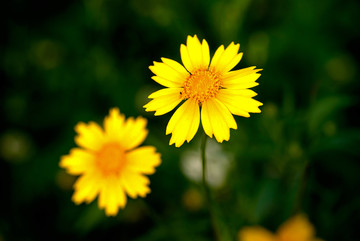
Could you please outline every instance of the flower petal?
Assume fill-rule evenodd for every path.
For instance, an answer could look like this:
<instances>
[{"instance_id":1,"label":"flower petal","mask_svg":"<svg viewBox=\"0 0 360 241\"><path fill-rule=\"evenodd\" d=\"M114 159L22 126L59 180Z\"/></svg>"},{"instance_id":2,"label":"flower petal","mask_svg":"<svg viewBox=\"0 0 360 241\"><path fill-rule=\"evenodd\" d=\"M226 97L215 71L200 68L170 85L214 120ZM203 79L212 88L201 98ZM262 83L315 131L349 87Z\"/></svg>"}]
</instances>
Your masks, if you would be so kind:
<instances>
[{"instance_id":1,"label":"flower petal","mask_svg":"<svg viewBox=\"0 0 360 241\"><path fill-rule=\"evenodd\" d=\"M178 62L171 59L165 58L164 57L160 59L163 61L164 65L165 64L172 68L174 71L178 72L181 76L186 78L189 74L187 70L186 70L184 66L179 63Z\"/></svg>"},{"instance_id":2,"label":"flower petal","mask_svg":"<svg viewBox=\"0 0 360 241\"><path fill-rule=\"evenodd\" d=\"M86 124L82 122L79 122L75 127L75 131L79 134L75 137L75 141L77 145L89 150L97 151L98 150L103 146L104 140L104 135L103 131L99 125L93 122Z\"/></svg>"},{"instance_id":3,"label":"flower petal","mask_svg":"<svg viewBox=\"0 0 360 241\"><path fill-rule=\"evenodd\" d=\"M210 66L211 67L217 66L219 61L221 57L224 52L224 45L221 45L215 52L215 53L211 61Z\"/></svg>"},{"instance_id":4,"label":"flower petal","mask_svg":"<svg viewBox=\"0 0 360 241\"><path fill-rule=\"evenodd\" d=\"M183 89L184 88L166 88L155 92L150 95L149 98L154 98L148 104L144 105L145 110L149 112L150 111L156 111L154 116L161 115L162 115L169 112L175 108L182 100L180 93Z\"/></svg>"},{"instance_id":5,"label":"flower petal","mask_svg":"<svg viewBox=\"0 0 360 241\"><path fill-rule=\"evenodd\" d=\"M182 61L187 70L191 73L195 70L201 68L206 68L209 66L210 58L210 54L209 47L205 39L201 44L196 34L194 37L188 36L187 39L187 45L181 45L180 50Z\"/></svg>"},{"instance_id":6,"label":"flower petal","mask_svg":"<svg viewBox=\"0 0 360 241\"><path fill-rule=\"evenodd\" d=\"M99 208L105 208L105 212L107 216L114 216L118 213L119 207L122 208L125 206L126 202L126 196L121 184L120 179L116 176L108 176L104 181L104 183L101 188L98 201Z\"/></svg>"},{"instance_id":7,"label":"flower petal","mask_svg":"<svg viewBox=\"0 0 360 241\"><path fill-rule=\"evenodd\" d=\"M78 178L74 185L74 189L75 189L72 199L74 203L79 204L83 202L85 202L89 203L95 199L101 189L102 179L96 172L91 172L93 173L89 173L85 174Z\"/></svg>"},{"instance_id":8,"label":"flower petal","mask_svg":"<svg viewBox=\"0 0 360 241\"><path fill-rule=\"evenodd\" d=\"M308 220L306 216L302 214L298 214L288 220L280 226L277 233L280 240L310 240L314 238L315 231L313 226ZM296 237L296 239L293 238Z\"/></svg>"},{"instance_id":9,"label":"flower petal","mask_svg":"<svg viewBox=\"0 0 360 241\"><path fill-rule=\"evenodd\" d=\"M114 108L110 110L109 116L104 119L104 123L106 138L107 142L116 142L120 144L125 150L129 150L141 144L147 136L148 132L146 128L147 120L142 117L137 117L135 120L132 116L125 120L125 116L121 114L117 108Z\"/></svg>"},{"instance_id":10,"label":"flower petal","mask_svg":"<svg viewBox=\"0 0 360 241\"><path fill-rule=\"evenodd\" d=\"M201 116L202 124L206 134L212 137L213 133L217 141L221 143L224 140L229 140L230 136L230 128L237 129L237 125L233 117L229 111L224 104L223 104L218 100L214 98L208 100L203 103L202 107Z\"/></svg>"},{"instance_id":11,"label":"flower petal","mask_svg":"<svg viewBox=\"0 0 360 241\"><path fill-rule=\"evenodd\" d=\"M175 64L174 61L164 58L162 60L166 59L165 60L166 63L158 62L153 61L154 65L153 66L149 66L149 69L156 75L151 78L160 84L166 87L182 87L183 84L189 74L178 66L181 64Z\"/></svg>"},{"instance_id":12,"label":"flower petal","mask_svg":"<svg viewBox=\"0 0 360 241\"><path fill-rule=\"evenodd\" d=\"M205 133L211 138L213 137L213 135L214 131L210 121L210 113L206 104L203 104L201 110L201 122Z\"/></svg>"},{"instance_id":13,"label":"flower petal","mask_svg":"<svg viewBox=\"0 0 360 241\"><path fill-rule=\"evenodd\" d=\"M131 151L126 154L127 165L126 166L127 169L123 171L131 170L132 172L136 172L144 174L153 174L155 171L155 167L159 166L161 163L160 153L156 153L156 149L154 147L150 146L143 146Z\"/></svg>"},{"instance_id":14,"label":"flower petal","mask_svg":"<svg viewBox=\"0 0 360 241\"><path fill-rule=\"evenodd\" d=\"M105 117L104 122L104 129L107 137L109 141L117 141L122 139L123 137L123 131L125 123L125 115L121 114L118 108L113 108L109 110L109 115Z\"/></svg>"},{"instance_id":15,"label":"flower petal","mask_svg":"<svg viewBox=\"0 0 360 241\"><path fill-rule=\"evenodd\" d=\"M125 150L129 150L141 144L145 139L148 133L148 130L146 129L147 119L146 119L142 117L137 117L135 120L133 117L129 117L126 121L122 131L123 133L122 138L118 140L120 144Z\"/></svg>"},{"instance_id":16,"label":"flower petal","mask_svg":"<svg viewBox=\"0 0 360 241\"><path fill-rule=\"evenodd\" d=\"M235 45L233 41L225 50L223 45L219 47L214 56L211 62L210 67L214 68L218 73L222 74L227 72L233 68L238 64L242 57L242 53L238 53L240 45L238 44Z\"/></svg>"},{"instance_id":17,"label":"flower petal","mask_svg":"<svg viewBox=\"0 0 360 241\"><path fill-rule=\"evenodd\" d=\"M224 74L221 80L222 86L226 88L237 89L244 89L253 87L259 85L255 81L259 78L261 74L256 73L262 69L253 69L256 67L249 67L242 69L238 70L229 72Z\"/></svg>"},{"instance_id":18,"label":"flower petal","mask_svg":"<svg viewBox=\"0 0 360 241\"><path fill-rule=\"evenodd\" d=\"M241 60L243 56L243 53L238 53L240 54L235 55L235 57L229 62L225 65L224 69L222 69L221 73L226 73L228 72L236 66Z\"/></svg>"},{"instance_id":19,"label":"flower petal","mask_svg":"<svg viewBox=\"0 0 360 241\"><path fill-rule=\"evenodd\" d=\"M69 155L62 156L61 159L60 164L59 162L60 167L65 168L69 174L75 175L79 175L92 170L94 167L94 162L95 158L93 154L89 152L79 148L74 148L70 151Z\"/></svg>"},{"instance_id":20,"label":"flower petal","mask_svg":"<svg viewBox=\"0 0 360 241\"><path fill-rule=\"evenodd\" d=\"M148 186L150 182L150 181L147 177L135 172L131 172L130 171L126 172L121 173L121 182L125 190L125 191L130 197L135 198L138 196L144 197L147 195L146 194L150 193L150 189Z\"/></svg>"},{"instance_id":21,"label":"flower petal","mask_svg":"<svg viewBox=\"0 0 360 241\"><path fill-rule=\"evenodd\" d=\"M216 98L226 106L232 114L238 115L241 116L248 117L250 116L248 112L253 113L260 113L261 111L258 107L262 105L262 103L253 99L248 97L249 96L240 95L241 92L238 90L221 89L217 95ZM252 94L251 92L245 94Z\"/></svg>"},{"instance_id":22,"label":"flower petal","mask_svg":"<svg viewBox=\"0 0 360 241\"><path fill-rule=\"evenodd\" d=\"M207 68L209 66L210 62L210 53L209 46L206 40L204 39L203 38L202 45L202 53L203 57L202 62L202 66Z\"/></svg>"},{"instance_id":23,"label":"flower petal","mask_svg":"<svg viewBox=\"0 0 360 241\"><path fill-rule=\"evenodd\" d=\"M275 241L277 240L275 236L272 233L265 229L261 227L245 227L239 231L238 238L239 241Z\"/></svg>"},{"instance_id":24,"label":"flower petal","mask_svg":"<svg viewBox=\"0 0 360 241\"><path fill-rule=\"evenodd\" d=\"M175 144L176 148L177 147L181 146L185 141L189 142L193 138L197 131L199 126L200 120L200 115L198 103L194 100L190 99L177 109L171 118L167 126L166 133L167 134L173 133L170 141L170 145Z\"/></svg>"},{"instance_id":25,"label":"flower petal","mask_svg":"<svg viewBox=\"0 0 360 241\"><path fill-rule=\"evenodd\" d=\"M191 72L192 68L193 70L193 65L190 58L189 54L188 49L183 43L182 45L181 43L180 50L181 57L183 64L188 71Z\"/></svg>"}]
</instances>

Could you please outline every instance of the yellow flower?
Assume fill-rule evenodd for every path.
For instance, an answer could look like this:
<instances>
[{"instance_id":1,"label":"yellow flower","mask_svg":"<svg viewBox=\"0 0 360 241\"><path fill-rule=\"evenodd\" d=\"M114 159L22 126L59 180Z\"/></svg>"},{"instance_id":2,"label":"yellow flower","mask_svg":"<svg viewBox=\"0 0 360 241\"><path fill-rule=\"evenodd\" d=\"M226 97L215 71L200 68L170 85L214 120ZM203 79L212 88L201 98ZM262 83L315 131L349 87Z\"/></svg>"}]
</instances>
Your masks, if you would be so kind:
<instances>
[{"instance_id":1,"label":"yellow flower","mask_svg":"<svg viewBox=\"0 0 360 241\"><path fill-rule=\"evenodd\" d=\"M322 241L319 239L315 238L315 233L314 228L305 215L300 214L291 218L284 223L279 228L276 234L274 234L265 229L261 227L246 227L240 230L238 237L239 237L239 241Z\"/></svg>"},{"instance_id":2,"label":"yellow flower","mask_svg":"<svg viewBox=\"0 0 360 241\"><path fill-rule=\"evenodd\" d=\"M166 130L166 134L173 133L170 141L170 145L175 144L176 148L180 146L186 141L188 142L193 138L197 131L201 120L203 129L207 135L211 137L214 135L217 141L221 143L224 140L229 140L230 136L230 128L237 129L237 125L232 114L246 117L250 117L249 113L258 113L262 112L257 108L263 104L251 98L257 95L254 91L247 89L259 85L255 81L259 78L260 74L256 72L261 71L252 67L233 71L229 71L238 64L242 57L243 53L238 53L240 45L232 42L225 50L223 44L218 48L210 63L210 53L208 43L204 39L201 44L199 40L195 34L194 37L188 36L186 46L182 44L180 48L181 58L184 66L173 60L165 58L161 58L162 62L156 62L148 68L155 74L151 79L168 88L162 89L151 94L148 98L153 99L149 103L145 105L146 111L155 111L155 115L162 115L171 111L184 100L184 103L175 111L168 124Z\"/></svg>"},{"instance_id":3,"label":"yellow flower","mask_svg":"<svg viewBox=\"0 0 360 241\"><path fill-rule=\"evenodd\" d=\"M135 119L131 117L126 120L124 115L120 113L118 108L112 108L104 121L104 129L94 122L88 124L82 123L77 124L75 128L78 135L75 138L75 142L81 148L73 148L68 155L63 156L60 162L60 166L66 169L69 174L80 176L74 185L75 190L72 199L77 205L83 202L90 203L98 196L98 205L100 209L104 208L107 215L112 216L117 215L119 208L125 208L127 200L126 193L130 198L145 197L150 191L149 185L150 181L145 175L154 174L156 166L161 165L160 153L156 153L156 149L151 146L136 147L144 141L148 132L146 128L147 120L141 117Z\"/></svg>"}]
</instances>

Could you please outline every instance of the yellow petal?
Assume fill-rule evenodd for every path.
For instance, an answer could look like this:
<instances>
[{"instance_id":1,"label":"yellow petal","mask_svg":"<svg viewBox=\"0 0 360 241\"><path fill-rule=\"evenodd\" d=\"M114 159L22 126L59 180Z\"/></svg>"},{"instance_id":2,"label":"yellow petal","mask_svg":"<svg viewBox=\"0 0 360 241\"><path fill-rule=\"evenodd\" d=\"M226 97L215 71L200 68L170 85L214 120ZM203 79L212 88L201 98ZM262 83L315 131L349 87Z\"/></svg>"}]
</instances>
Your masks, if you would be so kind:
<instances>
[{"instance_id":1,"label":"yellow petal","mask_svg":"<svg viewBox=\"0 0 360 241\"><path fill-rule=\"evenodd\" d=\"M123 137L123 130L125 122L125 117L122 113L121 115L120 112L118 108L113 108L109 111L109 115L105 117L104 122L104 129L108 140L113 141L121 140Z\"/></svg>"},{"instance_id":2,"label":"yellow petal","mask_svg":"<svg viewBox=\"0 0 360 241\"><path fill-rule=\"evenodd\" d=\"M118 177L118 182L116 186L117 187L117 191L116 189L115 193L117 196L117 204L118 204L120 208L124 208L127 202L127 199L124 188L123 187L119 178Z\"/></svg>"},{"instance_id":3,"label":"yellow petal","mask_svg":"<svg viewBox=\"0 0 360 241\"><path fill-rule=\"evenodd\" d=\"M224 47L220 46L216 52L211 62L210 67L214 68L217 72L221 74L226 72L230 70L238 64L242 57L242 53L238 54L239 49L240 45L236 43L236 46L233 42L224 50L223 51Z\"/></svg>"},{"instance_id":4,"label":"yellow petal","mask_svg":"<svg viewBox=\"0 0 360 241\"><path fill-rule=\"evenodd\" d=\"M69 174L75 175L79 175L92 170L94 167L94 162L95 158L93 154L89 152L79 148L74 148L70 151L69 155L62 156L61 159L60 164L59 162L60 167L65 168Z\"/></svg>"},{"instance_id":5,"label":"yellow petal","mask_svg":"<svg viewBox=\"0 0 360 241\"><path fill-rule=\"evenodd\" d=\"M121 175L121 182L125 190L125 191L130 197L135 198L138 196L144 197L147 195L146 194L150 193L150 189L148 186L150 182L150 180L146 177L138 173L134 172L126 171L128 172L123 172Z\"/></svg>"},{"instance_id":6,"label":"yellow petal","mask_svg":"<svg viewBox=\"0 0 360 241\"><path fill-rule=\"evenodd\" d=\"M221 45L215 52L215 53L211 61L210 66L211 67L217 66L221 57L224 52L224 45Z\"/></svg>"},{"instance_id":7,"label":"yellow petal","mask_svg":"<svg viewBox=\"0 0 360 241\"><path fill-rule=\"evenodd\" d=\"M187 39L187 48L192 65L191 69L187 69L191 72L193 69L197 69L201 67L202 65L202 47L200 42L196 35L193 36L195 37L188 36Z\"/></svg>"},{"instance_id":8,"label":"yellow petal","mask_svg":"<svg viewBox=\"0 0 360 241\"><path fill-rule=\"evenodd\" d=\"M235 56L230 62L226 64L224 68L221 72L224 73L228 72L232 69L241 61L243 54L244 53L240 53L236 55Z\"/></svg>"},{"instance_id":9,"label":"yellow petal","mask_svg":"<svg viewBox=\"0 0 360 241\"><path fill-rule=\"evenodd\" d=\"M132 171L132 172L136 172L144 174L153 174L155 171L155 167L157 167L161 162L160 154L156 153L156 149L154 147L150 146L143 146L131 151L126 154L126 158L127 162L126 169L128 169Z\"/></svg>"},{"instance_id":10,"label":"yellow petal","mask_svg":"<svg viewBox=\"0 0 360 241\"><path fill-rule=\"evenodd\" d=\"M203 40L203 44L201 44L199 40L195 34L194 37L188 36L187 41L187 48L189 55L192 64L191 69L187 69L191 72L196 69L202 68L206 68L209 66L210 56L209 48L207 43L206 40Z\"/></svg>"},{"instance_id":11,"label":"yellow petal","mask_svg":"<svg viewBox=\"0 0 360 241\"><path fill-rule=\"evenodd\" d=\"M221 89L217 95L216 98L226 106L232 114L239 115L239 116L250 117L249 112L254 113L260 113L261 111L258 107L262 105L262 103L251 98L244 96L240 95L237 90ZM252 93L247 93L250 94Z\"/></svg>"},{"instance_id":12,"label":"yellow petal","mask_svg":"<svg viewBox=\"0 0 360 241\"><path fill-rule=\"evenodd\" d=\"M171 59L165 58L161 58L162 62L172 68L173 70L179 73L182 77L187 78L185 77L189 76L189 74L187 70L179 63Z\"/></svg>"},{"instance_id":13,"label":"yellow petal","mask_svg":"<svg viewBox=\"0 0 360 241\"><path fill-rule=\"evenodd\" d=\"M187 38L187 43L185 47L185 45L181 45L180 49L181 57L183 63L187 70L191 73L195 70L201 68L208 68L210 60L210 53L208 43L204 39L201 44L197 36L195 34L193 37L189 36Z\"/></svg>"},{"instance_id":14,"label":"yellow petal","mask_svg":"<svg viewBox=\"0 0 360 241\"><path fill-rule=\"evenodd\" d=\"M80 176L76 182L75 181L74 188L75 190L71 200L77 204L81 204L79 203L85 202L89 203L95 199L95 198L98 194L100 190L102 182L100 176L95 173L90 173L92 174L87 174Z\"/></svg>"},{"instance_id":15,"label":"yellow petal","mask_svg":"<svg viewBox=\"0 0 360 241\"><path fill-rule=\"evenodd\" d=\"M207 68L209 66L210 60L210 53L209 46L206 40L204 39L203 38L202 45L202 51L203 59L202 66Z\"/></svg>"},{"instance_id":16,"label":"yellow petal","mask_svg":"<svg viewBox=\"0 0 360 241\"><path fill-rule=\"evenodd\" d=\"M105 179L104 180L104 184L101 189L98 202L99 208L105 208L105 212L107 216L115 216L118 212L119 208L123 208L126 204L126 196L120 180L117 176L109 176Z\"/></svg>"},{"instance_id":17,"label":"yellow petal","mask_svg":"<svg viewBox=\"0 0 360 241\"><path fill-rule=\"evenodd\" d=\"M249 97L249 98L253 97L257 95L257 93L252 90L248 89L221 89L220 92L224 90L226 93L226 94L238 96Z\"/></svg>"},{"instance_id":18,"label":"yellow petal","mask_svg":"<svg viewBox=\"0 0 360 241\"><path fill-rule=\"evenodd\" d=\"M183 89L184 88L166 88L155 92L148 97L150 98L154 98L154 99L144 106L145 110L149 112L150 111L156 111L154 115L162 115L174 109L182 100L180 93Z\"/></svg>"},{"instance_id":19,"label":"yellow petal","mask_svg":"<svg viewBox=\"0 0 360 241\"><path fill-rule=\"evenodd\" d=\"M280 240L302 241L314 239L314 228L305 215L300 214L291 218L285 222L285 223L280 226L277 233Z\"/></svg>"},{"instance_id":20,"label":"yellow petal","mask_svg":"<svg viewBox=\"0 0 360 241\"><path fill-rule=\"evenodd\" d=\"M160 84L167 87L182 87L182 86L188 75L188 73L180 70L173 66L179 66L175 64L174 65L175 60L174 62L166 60L166 63L156 62L154 60L154 65L149 67L149 69L156 75L151 78Z\"/></svg>"},{"instance_id":21,"label":"yellow petal","mask_svg":"<svg viewBox=\"0 0 360 241\"><path fill-rule=\"evenodd\" d=\"M188 48L183 44L181 44L180 49L181 59L183 63L183 64L188 71L191 72L193 64L192 63L189 55Z\"/></svg>"},{"instance_id":22,"label":"yellow petal","mask_svg":"<svg viewBox=\"0 0 360 241\"><path fill-rule=\"evenodd\" d=\"M75 131L79 134L75 137L75 141L77 145L89 150L93 150L96 151L100 149L103 145L104 141L104 134L101 128L97 123L91 122L88 124L81 122L75 126Z\"/></svg>"},{"instance_id":23,"label":"yellow petal","mask_svg":"<svg viewBox=\"0 0 360 241\"><path fill-rule=\"evenodd\" d=\"M181 146L185 141L189 142L193 138L197 131L199 126L200 120L200 115L198 103L194 100L190 99L177 109L171 118L167 126L166 133L167 134L173 133L170 141L170 145L175 144L176 148L177 147Z\"/></svg>"},{"instance_id":24,"label":"yellow petal","mask_svg":"<svg viewBox=\"0 0 360 241\"><path fill-rule=\"evenodd\" d=\"M241 229L238 234L238 241L277 241L276 237L270 232L265 229L261 227L246 227L242 229Z\"/></svg>"},{"instance_id":25,"label":"yellow petal","mask_svg":"<svg viewBox=\"0 0 360 241\"><path fill-rule=\"evenodd\" d=\"M210 113L208 107L208 105L204 104L203 103L201 110L201 122L205 133L211 138L213 137L213 133L214 133L210 120L211 118Z\"/></svg>"},{"instance_id":26,"label":"yellow petal","mask_svg":"<svg viewBox=\"0 0 360 241\"><path fill-rule=\"evenodd\" d=\"M125 125L123 130L124 136L123 134L124 138L122 138L119 142L121 145L125 150L129 150L134 148L141 144L145 139L148 133L148 130L146 129L147 119L146 119L142 117L138 117L135 119L132 117L130 117L126 120Z\"/></svg>"},{"instance_id":27,"label":"yellow petal","mask_svg":"<svg viewBox=\"0 0 360 241\"><path fill-rule=\"evenodd\" d=\"M110 110L109 116L105 118L104 122L106 138L106 142L116 142L120 144L123 149L128 150L133 148L141 144L147 136L148 132L146 128L147 120L142 117L137 117L135 120L132 116L125 120L124 116L120 114L118 109L116 108Z\"/></svg>"},{"instance_id":28,"label":"yellow petal","mask_svg":"<svg viewBox=\"0 0 360 241\"><path fill-rule=\"evenodd\" d=\"M248 89L225 89L227 93L231 94L232 95L247 97L251 98L252 97L256 96L258 94L252 90Z\"/></svg>"},{"instance_id":29,"label":"yellow petal","mask_svg":"<svg viewBox=\"0 0 360 241\"><path fill-rule=\"evenodd\" d=\"M104 180L104 184L101 189L99 196L98 202L99 208L105 208L105 212L107 216L113 216L117 214L119 208L118 208L115 191L118 191L114 189L114 183L110 180L109 176L108 178Z\"/></svg>"},{"instance_id":30,"label":"yellow petal","mask_svg":"<svg viewBox=\"0 0 360 241\"><path fill-rule=\"evenodd\" d=\"M226 107L226 106L216 99L214 98L208 100L203 103L202 110L202 115L201 117L203 126L205 133L212 137L213 133L217 141L221 143L224 140L228 141L230 137L230 128L237 129L237 125L232 115Z\"/></svg>"},{"instance_id":31,"label":"yellow petal","mask_svg":"<svg viewBox=\"0 0 360 241\"><path fill-rule=\"evenodd\" d=\"M244 89L253 87L259 85L255 81L259 78L261 74L256 73L261 70L259 69L253 69L256 67L251 67L247 68L234 71L229 72L223 75L221 82L223 87L227 88L236 89Z\"/></svg>"}]
</instances>

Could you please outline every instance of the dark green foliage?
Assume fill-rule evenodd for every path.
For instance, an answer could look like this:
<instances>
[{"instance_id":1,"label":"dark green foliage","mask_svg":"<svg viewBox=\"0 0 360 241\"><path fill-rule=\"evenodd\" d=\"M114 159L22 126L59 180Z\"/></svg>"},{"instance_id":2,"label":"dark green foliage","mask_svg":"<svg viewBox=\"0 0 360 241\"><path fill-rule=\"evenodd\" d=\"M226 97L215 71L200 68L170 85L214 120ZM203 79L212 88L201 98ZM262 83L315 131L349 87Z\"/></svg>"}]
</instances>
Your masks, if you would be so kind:
<instances>
[{"instance_id":1,"label":"dark green foliage","mask_svg":"<svg viewBox=\"0 0 360 241\"><path fill-rule=\"evenodd\" d=\"M161 87L151 79L152 74L147 67L164 56L180 62L180 44L186 42L186 36L195 34L209 42L212 55L220 44L240 43L245 56L236 69L255 65L263 70L257 87L253 88L259 95L254 98L264 103L261 114L254 114L249 118L236 117L239 130L231 130L231 140L220 146L231 160L225 183L212 191L215 200L219 225L228 226L226 232L235 240L238 230L247 225L261 225L273 231L290 216L299 211L305 212L316 228L318 237L328 241L352 241L357 238L360 219L360 204L359 185L360 181L359 74L359 16L360 4L356 1L333 0L320 2L307 0L283 1L213 1L130 0L37 1L16 0L1 7L0 68L0 105L1 109L0 154L0 241L17 240L134 240L138 241L193 240L200 241L213 240L214 235L206 208L190 209L184 203L184 194L190 187L202 193L201 186L184 175L181 168L181 161L184 151L191 150L199 152L201 127L193 140L179 148L167 145L171 136L165 136L165 129L171 113L158 118L141 107L148 102L147 96ZM118 107L127 117L141 115L148 118L149 135L144 144L154 145L162 155L163 163L150 178L152 192L145 199L129 200L127 206L114 218L108 218L96 204L75 206L71 201L73 179L58 167L59 158L74 147L74 125L80 121L94 121L101 122L111 107Z\"/></svg>"}]
</instances>

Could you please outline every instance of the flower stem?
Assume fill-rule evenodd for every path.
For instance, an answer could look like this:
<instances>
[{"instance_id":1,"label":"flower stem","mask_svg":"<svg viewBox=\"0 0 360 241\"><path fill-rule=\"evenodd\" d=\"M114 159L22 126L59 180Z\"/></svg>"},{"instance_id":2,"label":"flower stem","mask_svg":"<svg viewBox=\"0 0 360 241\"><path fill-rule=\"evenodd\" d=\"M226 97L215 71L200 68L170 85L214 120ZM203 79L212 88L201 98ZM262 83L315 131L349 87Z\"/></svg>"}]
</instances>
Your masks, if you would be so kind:
<instances>
[{"instance_id":1,"label":"flower stem","mask_svg":"<svg viewBox=\"0 0 360 241\"><path fill-rule=\"evenodd\" d=\"M302 211L303 200L305 195L306 189L310 166L308 161L306 161L303 166L301 171L301 175L300 177L298 190L297 192L293 210L293 213L294 215Z\"/></svg>"},{"instance_id":2,"label":"flower stem","mask_svg":"<svg viewBox=\"0 0 360 241\"><path fill-rule=\"evenodd\" d=\"M206 156L206 151L207 135L204 133L201 144L201 148L202 170L202 182L204 189L205 197L207 206L209 211L211 222L214 232L215 240L220 241L230 241L234 240L232 236L231 235L229 228L225 223L223 219L223 217L220 211L218 206L216 206L216 204L212 199L210 189L207 182L207 175L206 169L207 165Z\"/></svg>"},{"instance_id":3,"label":"flower stem","mask_svg":"<svg viewBox=\"0 0 360 241\"><path fill-rule=\"evenodd\" d=\"M204 190L206 202L209 212L211 220L212 225L214 230L215 238L215 240L222 240L219 227L219 223L216 219L215 212L215 208L214 208L209 187L207 183L207 177L206 166L207 168L206 161L206 151L207 135L204 133L201 144L201 149L202 169L202 182Z\"/></svg>"},{"instance_id":4,"label":"flower stem","mask_svg":"<svg viewBox=\"0 0 360 241\"><path fill-rule=\"evenodd\" d=\"M206 148L207 136L204 132L204 134L201 145L201 150L202 168L202 182L204 189L205 196L207 204L209 207L210 209L211 203L210 191L207 183L206 166Z\"/></svg>"}]
</instances>

